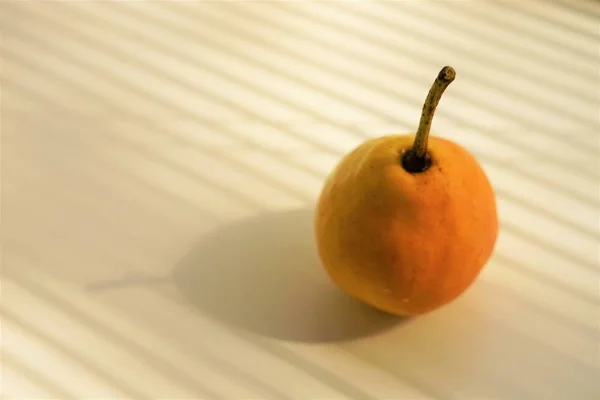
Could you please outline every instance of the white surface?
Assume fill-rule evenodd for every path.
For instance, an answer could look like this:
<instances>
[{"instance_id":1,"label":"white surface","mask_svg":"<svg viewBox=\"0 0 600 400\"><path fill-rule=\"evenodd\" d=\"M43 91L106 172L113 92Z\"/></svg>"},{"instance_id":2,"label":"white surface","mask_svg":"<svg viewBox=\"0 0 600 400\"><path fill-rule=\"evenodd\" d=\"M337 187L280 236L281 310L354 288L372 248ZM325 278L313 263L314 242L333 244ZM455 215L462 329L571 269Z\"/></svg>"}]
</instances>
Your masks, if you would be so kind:
<instances>
[{"instance_id":1,"label":"white surface","mask_svg":"<svg viewBox=\"0 0 600 400\"><path fill-rule=\"evenodd\" d=\"M7 399L72 398L321 399L428 399L591 400L600 398L600 267L599 4L591 1L530 1L517 3L500 1L359 3L259 2L214 3L1 2L2 38L2 397ZM468 147L479 157L497 189L502 228L495 255L474 287L452 305L424 317L400 324L350 301L328 282L313 253L310 210L322 181L339 157L369 135L415 130L423 99L438 70L447 63L455 67L459 76L442 99L433 130Z\"/></svg>"}]
</instances>

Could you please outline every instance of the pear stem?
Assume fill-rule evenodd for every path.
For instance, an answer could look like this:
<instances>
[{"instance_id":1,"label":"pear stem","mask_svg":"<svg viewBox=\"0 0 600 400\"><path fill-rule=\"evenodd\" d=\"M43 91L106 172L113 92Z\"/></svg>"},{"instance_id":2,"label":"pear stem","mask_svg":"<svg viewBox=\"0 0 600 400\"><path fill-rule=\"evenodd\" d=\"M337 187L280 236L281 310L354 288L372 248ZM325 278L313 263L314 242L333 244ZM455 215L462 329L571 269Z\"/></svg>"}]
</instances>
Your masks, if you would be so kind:
<instances>
[{"instance_id":1,"label":"pear stem","mask_svg":"<svg viewBox=\"0 0 600 400\"><path fill-rule=\"evenodd\" d=\"M427 153L428 141L434 114L442 95L451 82L455 80L456 74L455 70L449 66L445 66L439 73L432 85L423 106L420 122L417 131L412 147L406 152L403 158L403 166L410 172L424 172L430 165L430 160Z\"/></svg>"}]
</instances>

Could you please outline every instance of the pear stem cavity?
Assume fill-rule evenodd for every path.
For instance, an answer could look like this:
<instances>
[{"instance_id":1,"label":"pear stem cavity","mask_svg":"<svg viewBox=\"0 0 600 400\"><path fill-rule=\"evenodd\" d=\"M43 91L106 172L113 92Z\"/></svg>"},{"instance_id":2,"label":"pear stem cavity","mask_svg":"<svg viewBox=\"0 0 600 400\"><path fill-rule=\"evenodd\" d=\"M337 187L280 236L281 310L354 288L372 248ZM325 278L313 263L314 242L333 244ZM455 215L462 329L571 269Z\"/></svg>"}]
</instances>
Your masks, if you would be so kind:
<instances>
[{"instance_id":1,"label":"pear stem cavity","mask_svg":"<svg viewBox=\"0 0 600 400\"><path fill-rule=\"evenodd\" d=\"M402 158L402 164L405 170L412 173L417 173L426 171L431 166L431 159L427 152L428 140L435 111L444 92L449 85L456 78L456 72L451 66L445 66L439 73L432 85L426 99L423 107L420 121L412 147L405 152Z\"/></svg>"}]
</instances>

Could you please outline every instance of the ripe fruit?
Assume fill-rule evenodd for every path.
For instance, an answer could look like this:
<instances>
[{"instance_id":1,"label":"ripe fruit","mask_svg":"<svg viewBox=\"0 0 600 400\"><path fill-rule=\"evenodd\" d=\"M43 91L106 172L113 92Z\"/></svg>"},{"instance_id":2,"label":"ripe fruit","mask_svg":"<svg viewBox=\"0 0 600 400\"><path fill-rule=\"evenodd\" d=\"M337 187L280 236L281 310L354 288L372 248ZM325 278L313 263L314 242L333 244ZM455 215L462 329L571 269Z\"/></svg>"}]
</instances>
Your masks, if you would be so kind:
<instances>
[{"instance_id":1,"label":"ripe fruit","mask_svg":"<svg viewBox=\"0 0 600 400\"><path fill-rule=\"evenodd\" d=\"M455 77L454 69L447 66L440 71L426 99L417 133L385 136L368 140L343 157L327 179L318 200L315 218L316 240L320 258L327 272L335 284L352 296L385 312L405 316L421 314L437 309L458 297L473 283L493 252L498 233L498 220L494 191L480 164L466 149L447 139L429 136L432 118L442 94Z\"/></svg>"}]
</instances>

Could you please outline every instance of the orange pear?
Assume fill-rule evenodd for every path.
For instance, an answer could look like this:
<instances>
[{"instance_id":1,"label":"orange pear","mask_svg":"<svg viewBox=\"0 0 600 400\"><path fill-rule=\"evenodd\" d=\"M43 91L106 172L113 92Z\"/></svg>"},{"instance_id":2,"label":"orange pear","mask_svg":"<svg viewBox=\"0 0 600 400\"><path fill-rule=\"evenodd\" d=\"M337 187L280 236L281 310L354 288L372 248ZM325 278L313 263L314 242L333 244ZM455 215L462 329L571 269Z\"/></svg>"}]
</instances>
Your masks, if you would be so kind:
<instances>
[{"instance_id":1,"label":"orange pear","mask_svg":"<svg viewBox=\"0 0 600 400\"><path fill-rule=\"evenodd\" d=\"M450 140L429 135L433 116L443 93L456 76L455 70L447 65L440 71L426 98L417 132L412 134L390 135L367 140L342 158L325 182L318 200L315 218L316 241L320 258L325 269L335 284L352 296L384 312L402 316L412 316L432 311L456 299L474 282L492 254L498 236L498 218L494 191L481 165L466 149Z\"/></svg>"}]
</instances>

